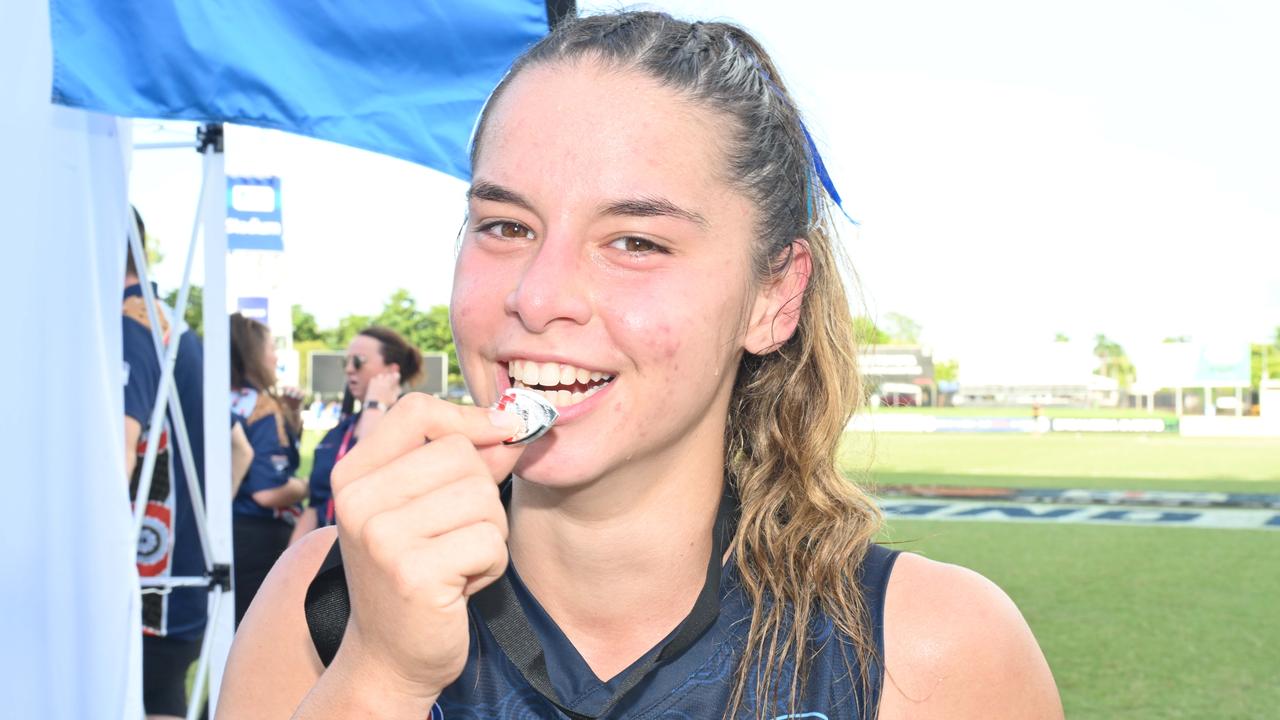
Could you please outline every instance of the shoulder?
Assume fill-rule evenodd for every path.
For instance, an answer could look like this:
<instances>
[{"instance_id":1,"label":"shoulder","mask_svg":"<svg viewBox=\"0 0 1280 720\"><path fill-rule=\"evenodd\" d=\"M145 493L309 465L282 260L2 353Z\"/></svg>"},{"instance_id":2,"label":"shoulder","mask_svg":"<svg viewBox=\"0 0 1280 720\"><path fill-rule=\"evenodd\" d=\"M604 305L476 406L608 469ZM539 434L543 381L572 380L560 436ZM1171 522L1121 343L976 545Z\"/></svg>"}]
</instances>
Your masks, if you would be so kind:
<instances>
[{"instance_id":1,"label":"shoulder","mask_svg":"<svg viewBox=\"0 0 1280 720\"><path fill-rule=\"evenodd\" d=\"M289 717L324 670L313 646L304 611L307 590L336 539L336 527L314 530L289 547L273 567L256 596L236 633L228 663L217 714L235 717ZM274 714L263 704L276 706Z\"/></svg>"},{"instance_id":2,"label":"shoulder","mask_svg":"<svg viewBox=\"0 0 1280 720\"><path fill-rule=\"evenodd\" d=\"M268 417L274 418L279 415L281 411L278 402L270 395L264 392L258 392L256 402L248 418L247 422L252 425Z\"/></svg>"},{"instance_id":3,"label":"shoulder","mask_svg":"<svg viewBox=\"0 0 1280 720\"><path fill-rule=\"evenodd\" d=\"M933 561L916 554L903 553L897 558L887 589L884 613L884 652L886 671L879 719L984 718L1054 719L1063 717L1058 694L1046 660L1019 609L1002 589L982 575L963 567Z\"/></svg>"}]
</instances>

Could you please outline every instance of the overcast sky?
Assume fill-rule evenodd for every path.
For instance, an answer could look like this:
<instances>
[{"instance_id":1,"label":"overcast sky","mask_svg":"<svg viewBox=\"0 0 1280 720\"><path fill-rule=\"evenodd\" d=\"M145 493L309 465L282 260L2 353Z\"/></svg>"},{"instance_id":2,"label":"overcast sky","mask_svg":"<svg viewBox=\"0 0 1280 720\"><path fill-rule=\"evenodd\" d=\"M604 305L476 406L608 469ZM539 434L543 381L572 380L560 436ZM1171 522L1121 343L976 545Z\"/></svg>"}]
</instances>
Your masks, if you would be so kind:
<instances>
[{"instance_id":1,"label":"overcast sky","mask_svg":"<svg viewBox=\"0 0 1280 720\"><path fill-rule=\"evenodd\" d=\"M798 99L849 212L862 226L841 228L867 306L875 316L897 311L914 318L942 357L961 357L991 343L1052 340L1057 331L1082 340L1102 331L1128 346L1176 335L1236 344L1271 336L1280 316L1280 3L1108 0L1042 3L1011 0L809 3L738 1L650 3L686 17L735 19L762 38ZM347 313L375 313L394 287L407 287L424 305L448 301L455 238L464 212L464 183L398 160L275 132L234 127L227 136L227 172L281 176L290 294L326 326ZM157 270L163 286L177 284L199 181L199 158L191 151L147 151L134 154L133 196L168 258ZM139 123L135 140L188 136L189 125ZM617 7L617 3L579 2L580 8Z\"/></svg>"}]
</instances>

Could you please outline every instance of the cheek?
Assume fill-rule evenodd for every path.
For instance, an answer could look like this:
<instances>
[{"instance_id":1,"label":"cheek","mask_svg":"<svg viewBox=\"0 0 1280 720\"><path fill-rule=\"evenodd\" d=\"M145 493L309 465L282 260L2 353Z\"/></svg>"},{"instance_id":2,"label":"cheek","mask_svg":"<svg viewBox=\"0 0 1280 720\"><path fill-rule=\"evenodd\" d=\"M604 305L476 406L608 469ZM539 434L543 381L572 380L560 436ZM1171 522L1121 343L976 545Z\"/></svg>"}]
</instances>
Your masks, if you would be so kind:
<instances>
[{"instance_id":1,"label":"cheek","mask_svg":"<svg viewBox=\"0 0 1280 720\"><path fill-rule=\"evenodd\" d=\"M638 368L643 374L667 376L674 379L696 375L718 375L726 357L735 352L737 306L721 292L700 291L682 283L679 290L656 290L651 287L641 294L617 289L601 297L599 306L611 326L610 334L637 363Z\"/></svg>"},{"instance_id":2,"label":"cheek","mask_svg":"<svg viewBox=\"0 0 1280 720\"><path fill-rule=\"evenodd\" d=\"M468 344L468 338L484 331L483 324L501 316L504 293L501 289L504 285L500 276L501 267L492 262L486 262L484 254L472 251L464 244L455 267L454 282L450 306L450 317L456 343L460 354Z\"/></svg>"}]
</instances>

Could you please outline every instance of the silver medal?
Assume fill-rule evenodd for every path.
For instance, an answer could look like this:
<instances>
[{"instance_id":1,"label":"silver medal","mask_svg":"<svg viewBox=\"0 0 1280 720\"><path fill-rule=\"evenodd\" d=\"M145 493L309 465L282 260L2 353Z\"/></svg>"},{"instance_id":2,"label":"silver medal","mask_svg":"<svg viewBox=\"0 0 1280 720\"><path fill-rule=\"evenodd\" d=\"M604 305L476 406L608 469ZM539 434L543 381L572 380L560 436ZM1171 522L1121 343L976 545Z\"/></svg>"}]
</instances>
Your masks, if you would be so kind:
<instances>
[{"instance_id":1,"label":"silver medal","mask_svg":"<svg viewBox=\"0 0 1280 720\"><path fill-rule=\"evenodd\" d=\"M505 445L521 445L530 443L542 437L552 426L558 417L558 411L542 394L525 388L508 388L493 407L496 409L515 413L523 422L523 430L504 441Z\"/></svg>"}]
</instances>

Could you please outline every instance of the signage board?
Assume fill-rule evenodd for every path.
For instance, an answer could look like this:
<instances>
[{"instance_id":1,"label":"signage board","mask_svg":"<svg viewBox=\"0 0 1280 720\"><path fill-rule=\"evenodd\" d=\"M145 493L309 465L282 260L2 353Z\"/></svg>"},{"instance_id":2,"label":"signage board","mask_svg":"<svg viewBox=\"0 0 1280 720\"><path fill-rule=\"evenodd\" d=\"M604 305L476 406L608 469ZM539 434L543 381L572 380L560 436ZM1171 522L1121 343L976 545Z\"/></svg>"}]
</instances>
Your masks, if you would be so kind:
<instances>
[{"instance_id":1,"label":"signage board","mask_svg":"<svg viewBox=\"0 0 1280 720\"><path fill-rule=\"evenodd\" d=\"M283 239L281 191L280 179L276 177L255 178L228 176L227 180L227 211L226 222L227 246L228 250L254 250L283 251Z\"/></svg>"}]
</instances>

